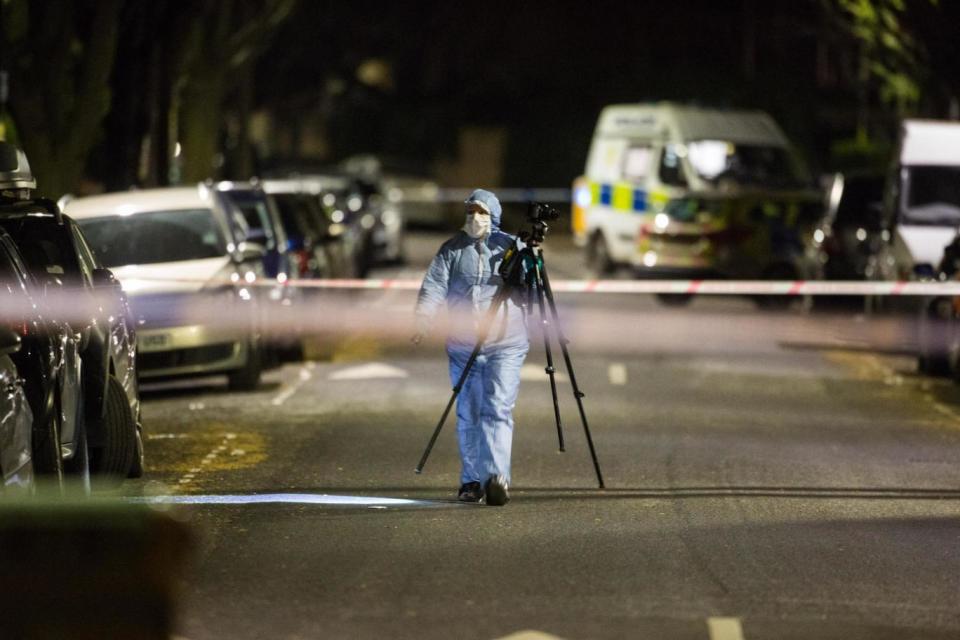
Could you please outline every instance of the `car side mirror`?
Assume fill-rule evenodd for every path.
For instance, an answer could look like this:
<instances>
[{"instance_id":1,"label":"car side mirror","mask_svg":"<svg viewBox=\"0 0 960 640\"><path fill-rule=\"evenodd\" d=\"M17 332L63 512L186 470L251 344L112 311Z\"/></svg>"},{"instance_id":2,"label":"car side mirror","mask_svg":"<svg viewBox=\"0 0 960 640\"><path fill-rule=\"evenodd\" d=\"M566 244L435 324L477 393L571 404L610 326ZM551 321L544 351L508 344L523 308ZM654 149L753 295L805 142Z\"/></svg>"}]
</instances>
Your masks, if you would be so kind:
<instances>
[{"instance_id":1,"label":"car side mirror","mask_svg":"<svg viewBox=\"0 0 960 640\"><path fill-rule=\"evenodd\" d=\"M236 262L244 262L262 260L266 255L266 248L260 243L248 241L244 241L239 244L235 256Z\"/></svg>"},{"instance_id":2,"label":"car side mirror","mask_svg":"<svg viewBox=\"0 0 960 640\"><path fill-rule=\"evenodd\" d=\"M0 355L11 355L17 353L21 347L21 337L14 331L8 327L0 326Z\"/></svg>"},{"instance_id":3,"label":"car side mirror","mask_svg":"<svg viewBox=\"0 0 960 640\"><path fill-rule=\"evenodd\" d=\"M93 270L92 277L93 283L95 287L119 287L120 283L111 270L106 268L97 268Z\"/></svg>"}]
</instances>

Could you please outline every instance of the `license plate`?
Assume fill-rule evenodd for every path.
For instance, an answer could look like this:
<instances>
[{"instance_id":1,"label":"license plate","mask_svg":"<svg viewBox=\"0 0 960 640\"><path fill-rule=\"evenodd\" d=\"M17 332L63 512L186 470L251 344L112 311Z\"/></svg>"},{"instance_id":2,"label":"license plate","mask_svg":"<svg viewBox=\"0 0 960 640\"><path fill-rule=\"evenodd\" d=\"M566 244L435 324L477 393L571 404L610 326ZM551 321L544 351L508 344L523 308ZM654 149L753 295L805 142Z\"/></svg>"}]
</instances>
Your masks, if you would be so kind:
<instances>
[{"instance_id":1,"label":"license plate","mask_svg":"<svg viewBox=\"0 0 960 640\"><path fill-rule=\"evenodd\" d=\"M167 347L170 342L170 337L166 334L153 334L151 335L142 335L139 337L140 349L146 351L155 350L159 350Z\"/></svg>"}]
</instances>

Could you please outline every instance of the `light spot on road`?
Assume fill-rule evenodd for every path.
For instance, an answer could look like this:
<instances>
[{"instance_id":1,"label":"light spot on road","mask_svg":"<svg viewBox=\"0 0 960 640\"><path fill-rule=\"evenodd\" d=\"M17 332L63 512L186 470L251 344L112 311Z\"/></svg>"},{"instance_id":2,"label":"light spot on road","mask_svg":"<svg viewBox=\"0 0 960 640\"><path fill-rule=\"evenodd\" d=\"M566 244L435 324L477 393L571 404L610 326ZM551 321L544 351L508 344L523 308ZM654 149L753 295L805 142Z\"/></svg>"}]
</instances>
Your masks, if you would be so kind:
<instances>
[{"instance_id":1,"label":"light spot on road","mask_svg":"<svg viewBox=\"0 0 960 640\"><path fill-rule=\"evenodd\" d=\"M495 639L498 640L564 640L560 637L544 632L533 630L523 630Z\"/></svg>"},{"instance_id":2,"label":"light spot on road","mask_svg":"<svg viewBox=\"0 0 960 640\"><path fill-rule=\"evenodd\" d=\"M187 434L181 434L163 433L161 434L147 434L147 439L150 440L178 439L185 439L189 437Z\"/></svg>"},{"instance_id":3,"label":"light spot on road","mask_svg":"<svg viewBox=\"0 0 960 640\"><path fill-rule=\"evenodd\" d=\"M744 640L742 628L739 618L712 617L707 619L710 640Z\"/></svg>"},{"instance_id":4,"label":"light spot on road","mask_svg":"<svg viewBox=\"0 0 960 640\"><path fill-rule=\"evenodd\" d=\"M628 375L626 366L622 363L611 363L608 368L608 378L611 384L616 385L624 385L627 383Z\"/></svg>"},{"instance_id":5,"label":"light spot on road","mask_svg":"<svg viewBox=\"0 0 960 640\"><path fill-rule=\"evenodd\" d=\"M374 362L368 364L351 367L334 372L329 377L330 380L361 380L384 379L399 379L408 378L409 374L403 369L393 366L381 363Z\"/></svg>"},{"instance_id":6,"label":"light spot on road","mask_svg":"<svg viewBox=\"0 0 960 640\"><path fill-rule=\"evenodd\" d=\"M382 508L406 506L437 506L451 504L446 502L382 497L300 493L274 493L270 494L235 494L219 495L215 494L163 495L132 497L125 498L124 501L141 504L232 505L261 504L302 504L349 507ZM459 507L459 503L451 503Z\"/></svg>"}]
</instances>

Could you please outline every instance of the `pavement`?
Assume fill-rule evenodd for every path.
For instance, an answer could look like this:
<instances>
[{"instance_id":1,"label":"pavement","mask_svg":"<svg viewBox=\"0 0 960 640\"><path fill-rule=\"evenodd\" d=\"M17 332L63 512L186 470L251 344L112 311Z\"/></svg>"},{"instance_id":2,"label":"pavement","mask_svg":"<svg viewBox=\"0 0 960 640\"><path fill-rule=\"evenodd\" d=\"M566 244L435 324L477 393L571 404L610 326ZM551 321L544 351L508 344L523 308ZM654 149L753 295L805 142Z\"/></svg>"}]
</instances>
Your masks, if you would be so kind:
<instances>
[{"instance_id":1,"label":"pavement","mask_svg":"<svg viewBox=\"0 0 960 640\"><path fill-rule=\"evenodd\" d=\"M416 348L399 339L403 328L324 337L320 359L271 370L255 393L230 393L221 377L145 385L143 394L148 474L120 489L131 500L151 500L191 524L199 542L179 600L178 635L183 638L690 638L724 640L767 638L957 638L960 628L960 393L951 381L917 376L902 321L847 313L758 313L747 299L697 299L686 309L661 307L651 297L572 296L559 302L606 486L599 491L568 378L562 375L559 387L567 452L560 453L541 343L534 337L516 409L512 502L501 508L455 502L459 473L453 422L448 423L422 475L412 472L451 392L442 345L437 340ZM412 308L413 294L390 291L335 302L393 322ZM380 271L386 277L417 277L442 238L421 233L410 238L409 264ZM581 274L580 255L560 238L547 252L554 279Z\"/></svg>"}]
</instances>

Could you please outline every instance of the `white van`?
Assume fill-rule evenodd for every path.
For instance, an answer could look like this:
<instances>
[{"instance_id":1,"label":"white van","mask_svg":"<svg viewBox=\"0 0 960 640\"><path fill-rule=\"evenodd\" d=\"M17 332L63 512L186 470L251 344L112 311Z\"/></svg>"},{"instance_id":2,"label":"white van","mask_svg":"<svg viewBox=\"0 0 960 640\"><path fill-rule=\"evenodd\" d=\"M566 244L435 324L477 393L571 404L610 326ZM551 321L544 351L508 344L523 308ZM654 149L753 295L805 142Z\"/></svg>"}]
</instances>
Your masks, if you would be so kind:
<instances>
[{"instance_id":1,"label":"white van","mask_svg":"<svg viewBox=\"0 0 960 640\"><path fill-rule=\"evenodd\" d=\"M794 232L799 219L815 218L823 207L782 131L770 116L760 111L722 110L662 103L648 105L632 104L607 106L599 115L584 174L573 183L572 224L576 243L586 248L589 264L599 273L621 265L630 265L640 275L667 276L770 277L774 255L802 256L803 249ZM791 261L777 267L779 277L816 277ZM789 251L776 245L788 237Z\"/></svg>"},{"instance_id":2,"label":"white van","mask_svg":"<svg viewBox=\"0 0 960 640\"><path fill-rule=\"evenodd\" d=\"M946 246L952 242L960 225L960 122L921 120L905 120L902 125L897 157L887 183L884 212L888 243L878 255L869 275L872 279L901 280L934 276Z\"/></svg>"}]
</instances>

